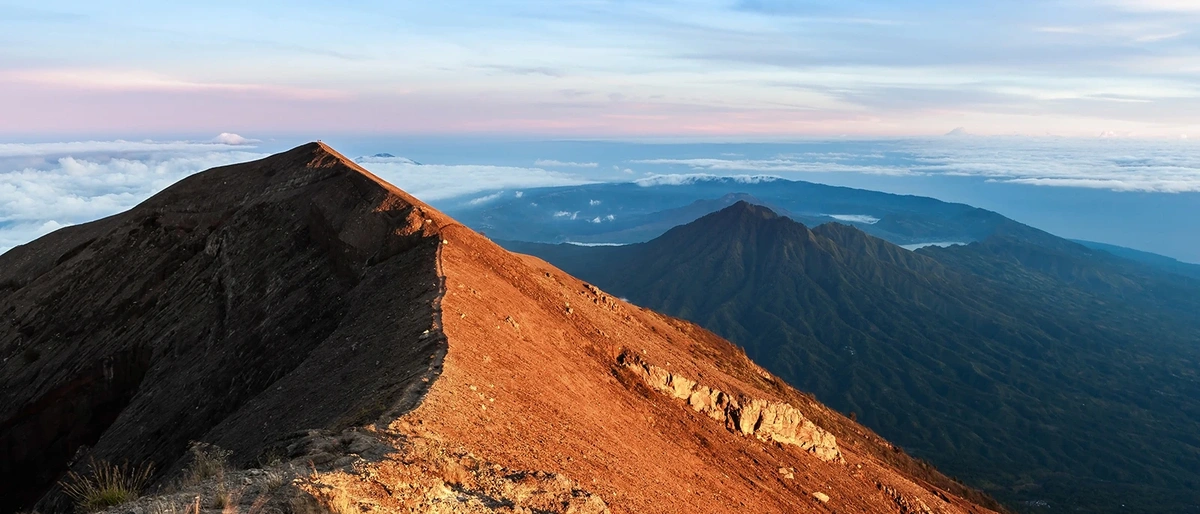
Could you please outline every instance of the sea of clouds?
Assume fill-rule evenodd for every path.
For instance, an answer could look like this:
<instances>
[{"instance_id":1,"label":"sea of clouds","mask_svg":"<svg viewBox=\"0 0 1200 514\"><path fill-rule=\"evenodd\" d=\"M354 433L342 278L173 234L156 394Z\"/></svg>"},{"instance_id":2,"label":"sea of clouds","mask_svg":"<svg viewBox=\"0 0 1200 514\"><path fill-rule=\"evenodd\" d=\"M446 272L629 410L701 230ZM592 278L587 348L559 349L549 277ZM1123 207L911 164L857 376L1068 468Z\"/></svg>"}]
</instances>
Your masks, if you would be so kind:
<instances>
[{"instance_id":1,"label":"sea of clouds","mask_svg":"<svg viewBox=\"0 0 1200 514\"><path fill-rule=\"evenodd\" d=\"M478 203L493 201L504 191L520 196L520 189L581 184L599 180L631 181L646 187L684 185L713 179L747 182L805 178L813 173L855 173L897 176L968 176L990 181L1052 187L1096 188L1117 191L1164 193L1200 192L1200 141L991 137L947 137L934 139L886 140L858 143L824 151L754 155L726 152L718 145L704 158L619 158L611 174L597 163L546 159L537 160L533 166L419 163L404 157L383 155L358 158L364 168L431 203L460 197ZM268 153L258 141L227 132L205 141L91 141L0 144L0 252L60 228L124 211L180 179L204 169L263 157ZM624 164L640 165L644 176L633 180Z\"/></svg>"},{"instance_id":2,"label":"sea of clouds","mask_svg":"<svg viewBox=\"0 0 1200 514\"><path fill-rule=\"evenodd\" d=\"M227 132L207 141L95 141L0 144L0 253L60 228L97 219L127 210L184 177L213 167L265 157L269 153L258 147L258 141ZM424 200L431 201L503 188L569 185L588 182L567 173L536 168L477 165L423 165L402 157L368 157L362 159L362 165L381 177Z\"/></svg>"},{"instance_id":3,"label":"sea of clouds","mask_svg":"<svg viewBox=\"0 0 1200 514\"><path fill-rule=\"evenodd\" d=\"M770 173L801 180L805 173L843 172L895 176L934 175L982 177L990 181L1045 186L1091 188L1125 192L1175 193L1200 191L1200 141L1105 138L947 137L934 139L880 141L863 152L832 151L774 155L766 158L723 156L714 158L648 159L635 161L642 164L684 166L695 172L728 175L739 173Z\"/></svg>"},{"instance_id":4,"label":"sea of clouds","mask_svg":"<svg viewBox=\"0 0 1200 514\"><path fill-rule=\"evenodd\" d=\"M56 143L0 144L0 252L65 226L93 220L126 210L173 183L200 170L230 163L254 159L263 156L244 142L233 144L228 140L203 142L93 141Z\"/></svg>"},{"instance_id":5,"label":"sea of clouds","mask_svg":"<svg viewBox=\"0 0 1200 514\"><path fill-rule=\"evenodd\" d=\"M497 166L493 165L418 163L407 158L398 157L369 157L354 159L361 165L380 177L425 201L431 202L474 194L485 191L584 184L590 182L571 173L546 169L542 167ZM499 198L503 191L498 191L469 201L478 204Z\"/></svg>"}]
</instances>

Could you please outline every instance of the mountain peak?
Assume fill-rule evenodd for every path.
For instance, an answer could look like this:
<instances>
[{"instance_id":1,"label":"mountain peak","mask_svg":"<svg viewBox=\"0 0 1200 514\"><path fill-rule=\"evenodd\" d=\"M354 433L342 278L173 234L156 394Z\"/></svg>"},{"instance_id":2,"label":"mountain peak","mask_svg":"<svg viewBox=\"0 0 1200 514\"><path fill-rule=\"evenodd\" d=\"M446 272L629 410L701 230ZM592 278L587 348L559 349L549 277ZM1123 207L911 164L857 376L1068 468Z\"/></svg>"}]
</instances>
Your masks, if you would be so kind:
<instances>
[{"instance_id":1,"label":"mountain peak","mask_svg":"<svg viewBox=\"0 0 1200 514\"><path fill-rule=\"evenodd\" d=\"M331 198L340 197L338 205L318 202L329 215L340 217L339 211L360 209L393 211L411 207L423 213L418 217L440 221L436 225L451 222L448 218L409 194L375 175L324 142L314 141L255 161L224 166L191 176L171 186L134 209L140 211L174 210L183 207L193 212L217 212L232 209L240 209L255 203L281 203L296 195L312 195L319 191Z\"/></svg>"},{"instance_id":2,"label":"mountain peak","mask_svg":"<svg viewBox=\"0 0 1200 514\"><path fill-rule=\"evenodd\" d=\"M768 207L750 202L746 200L742 199L730 206L714 214L721 215L734 215L751 216L768 220L781 217Z\"/></svg>"},{"instance_id":3,"label":"mountain peak","mask_svg":"<svg viewBox=\"0 0 1200 514\"><path fill-rule=\"evenodd\" d=\"M686 242L698 240L712 241L716 235L723 240L735 240L762 236L772 238L797 236L806 239L811 239L812 235L805 225L778 214L768 207L740 200L732 205L711 213L684 225L677 226L650 243L667 241Z\"/></svg>"},{"instance_id":4,"label":"mountain peak","mask_svg":"<svg viewBox=\"0 0 1200 514\"><path fill-rule=\"evenodd\" d=\"M372 176L368 171L327 144L319 140L314 142L305 143L290 150L270 156L258 162L271 164L291 169L320 168L330 168L342 166L354 171Z\"/></svg>"}]
</instances>

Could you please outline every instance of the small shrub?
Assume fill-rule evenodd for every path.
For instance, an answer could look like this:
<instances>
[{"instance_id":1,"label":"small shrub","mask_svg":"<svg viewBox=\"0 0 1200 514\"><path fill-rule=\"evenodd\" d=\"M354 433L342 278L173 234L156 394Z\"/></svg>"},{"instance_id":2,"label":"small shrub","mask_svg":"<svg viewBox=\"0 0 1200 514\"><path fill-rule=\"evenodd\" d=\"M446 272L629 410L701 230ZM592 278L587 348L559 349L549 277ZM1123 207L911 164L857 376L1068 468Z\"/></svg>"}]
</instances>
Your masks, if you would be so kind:
<instances>
[{"instance_id":1,"label":"small shrub","mask_svg":"<svg viewBox=\"0 0 1200 514\"><path fill-rule=\"evenodd\" d=\"M152 465L136 467L128 465L112 465L106 462L91 459L89 463L90 474L84 475L71 471L59 484L65 494L74 501L78 509L85 512L92 512L136 500L149 483L153 470Z\"/></svg>"},{"instance_id":2,"label":"small shrub","mask_svg":"<svg viewBox=\"0 0 1200 514\"><path fill-rule=\"evenodd\" d=\"M279 489L288 483L287 478L283 472L277 471L267 471L263 484L264 489L268 492L273 492Z\"/></svg>"},{"instance_id":3,"label":"small shrub","mask_svg":"<svg viewBox=\"0 0 1200 514\"><path fill-rule=\"evenodd\" d=\"M211 444L198 442L193 442L189 449L193 456L192 461L185 471L184 480L187 485L195 485L214 477L223 480L232 452Z\"/></svg>"},{"instance_id":4,"label":"small shrub","mask_svg":"<svg viewBox=\"0 0 1200 514\"><path fill-rule=\"evenodd\" d=\"M213 498L212 507L223 511L236 510L236 506L239 502L241 496L237 492L230 490L227 484L222 480L217 486L215 494Z\"/></svg>"},{"instance_id":5,"label":"small shrub","mask_svg":"<svg viewBox=\"0 0 1200 514\"><path fill-rule=\"evenodd\" d=\"M260 468L274 467L283 464L287 459L287 455L285 449L278 447L271 447L261 453L258 458L257 462Z\"/></svg>"}]
</instances>

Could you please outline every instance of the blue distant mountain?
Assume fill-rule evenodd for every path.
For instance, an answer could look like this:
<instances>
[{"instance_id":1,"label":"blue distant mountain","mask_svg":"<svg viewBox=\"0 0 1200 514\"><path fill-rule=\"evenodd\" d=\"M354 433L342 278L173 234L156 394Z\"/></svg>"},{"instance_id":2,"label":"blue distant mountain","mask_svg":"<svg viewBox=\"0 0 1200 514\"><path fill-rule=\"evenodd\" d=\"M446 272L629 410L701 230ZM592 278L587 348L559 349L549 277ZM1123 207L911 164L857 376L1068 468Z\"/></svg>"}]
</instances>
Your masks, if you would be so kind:
<instances>
[{"instance_id":1,"label":"blue distant mountain","mask_svg":"<svg viewBox=\"0 0 1200 514\"><path fill-rule=\"evenodd\" d=\"M812 227L834 221L857 227L869 234L900 245L979 241L1012 221L996 213L973 207L924 197L892 194L769 177L719 177L695 175L656 177L628 183L608 183L523 190L521 195L479 196L440 202L440 207L464 223L496 239L554 243L563 242L617 244L642 242L655 238L676 225L685 224L741 200L770 207L777 212Z\"/></svg>"},{"instance_id":2,"label":"blue distant mountain","mask_svg":"<svg viewBox=\"0 0 1200 514\"><path fill-rule=\"evenodd\" d=\"M1173 258L1157 254L1110 244L1079 240L1073 241L1090 248L1104 251L1119 257L1153 266L1166 271L1193 278L1200 278L1200 265L1183 262Z\"/></svg>"}]
</instances>

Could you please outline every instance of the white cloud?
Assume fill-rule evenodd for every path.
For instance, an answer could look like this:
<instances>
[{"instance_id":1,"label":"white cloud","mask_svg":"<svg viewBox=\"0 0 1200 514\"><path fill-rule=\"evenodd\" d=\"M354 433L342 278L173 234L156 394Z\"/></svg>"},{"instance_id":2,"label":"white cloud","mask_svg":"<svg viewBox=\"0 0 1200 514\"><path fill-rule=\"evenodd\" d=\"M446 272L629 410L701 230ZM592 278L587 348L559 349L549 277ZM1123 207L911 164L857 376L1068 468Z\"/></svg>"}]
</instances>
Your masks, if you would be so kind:
<instances>
[{"instance_id":1,"label":"white cloud","mask_svg":"<svg viewBox=\"0 0 1200 514\"><path fill-rule=\"evenodd\" d=\"M557 211L559 212L555 212L553 216L557 218L566 218L572 220L576 220L578 216L579 212Z\"/></svg>"},{"instance_id":2,"label":"white cloud","mask_svg":"<svg viewBox=\"0 0 1200 514\"><path fill-rule=\"evenodd\" d=\"M602 220L600 217L596 217L591 220L588 221L591 223L598 224L602 222Z\"/></svg>"},{"instance_id":3,"label":"white cloud","mask_svg":"<svg viewBox=\"0 0 1200 514\"><path fill-rule=\"evenodd\" d=\"M517 191L514 193L514 197L517 198L521 198L524 196L524 192L522 191Z\"/></svg>"},{"instance_id":4,"label":"white cloud","mask_svg":"<svg viewBox=\"0 0 1200 514\"><path fill-rule=\"evenodd\" d=\"M781 180L782 178L777 176L755 175L744 175L722 176L707 174L667 174L663 175L654 175L644 178L635 180L634 183L642 187L667 186L675 186L688 185L706 181L726 181L738 183L753 184Z\"/></svg>"},{"instance_id":5,"label":"white cloud","mask_svg":"<svg viewBox=\"0 0 1200 514\"><path fill-rule=\"evenodd\" d=\"M901 247L911 251L915 251L922 248L934 246L943 248L953 246L966 245L971 244L966 242L924 242L926 243L921 243L905 245L901 245Z\"/></svg>"},{"instance_id":6,"label":"white cloud","mask_svg":"<svg viewBox=\"0 0 1200 514\"><path fill-rule=\"evenodd\" d=\"M261 141L253 139L248 139L238 134L225 132L218 135L211 141L214 143L237 146L245 145L249 145L261 142Z\"/></svg>"},{"instance_id":7,"label":"white cloud","mask_svg":"<svg viewBox=\"0 0 1200 514\"><path fill-rule=\"evenodd\" d=\"M65 226L89 221L124 211L186 176L211 167L261 158L263 154L241 147L210 143L168 142L89 141L81 142L0 145L0 252Z\"/></svg>"},{"instance_id":8,"label":"white cloud","mask_svg":"<svg viewBox=\"0 0 1200 514\"><path fill-rule=\"evenodd\" d=\"M231 149L229 144L211 141L205 142L173 141L166 142L146 140L136 141L115 140L106 141L51 142L45 143L0 143L0 158L24 157L22 158L39 157L84 156L95 154L148 154L161 155L165 153L192 153L210 151L226 151Z\"/></svg>"},{"instance_id":9,"label":"white cloud","mask_svg":"<svg viewBox=\"0 0 1200 514\"><path fill-rule=\"evenodd\" d=\"M424 201L435 201L449 199L482 192L508 189L574 185L578 185L592 182L570 174L540 169L505 166L420 164L407 159L393 158L389 159L369 159L358 161L371 172Z\"/></svg>"},{"instance_id":10,"label":"white cloud","mask_svg":"<svg viewBox=\"0 0 1200 514\"><path fill-rule=\"evenodd\" d=\"M854 214L828 214L827 216L838 220L856 223L871 224L879 223L880 219L870 215Z\"/></svg>"},{"instance_id":11,"label":"white cloud","mask_svg":"<svg viewBox=\"0 0 1200 514\"><path fill-rule=\"evenodd\" d=\"M1107 0L1108 4L1112 5L1125 10L1137 12L1197 13L1200 13L1200 2L1193 0Z\"/></svg>"},{"instance_id":12,"label":"white cloud","mask_svg":"<svg viewBox=\"0 0 1200 514\"><path fill-rule=\"evenodd\" d=\"M592 206L596 206L601 204L602 203L600 200L596 200L592 199L594 200L589 200L589 205Z\"/></svg>"},{"instance_id":13,"label":"white cloud","mask_svg":"<svg viewBox=\"0 0 1200 514\"><path fill-rule=\"evenodd\" d=\"M910 144L907 149L919 163L909 166L913 172L922 174L983 177L992 181L1044 186L1106 189L1125 192L1156 192L1171 193L1200 191L1200 148L1193 142L1185 140L1153 140L1118 138L975 138L960 140L928 141Z\"/></svg>"},{"instance_id":14,"label":"white cloud","mask_svg":"<svg viewBox=\"0 0 1200 514\"><path fill-rule=\"evenodd\" d=\"M785 154L769 159L655 159L643 162L658 165L681 165L713 173L657 175L634 181L643 186L691 184L699 180L726 180L749 181L789 177L791 173L835 172L895 176L975 176L994 181L1044 186L1109 189L1117 191L1166 192L1200 192L1200 146L1188 139L1137 139L1112 131L1104 131L1099 138L1025 137L992 137L932 138L879 142L893 153L885 155L875 148L858 154L837 152ZM771 172L772 176L731 175L738 171Z\"/></svg>"},{"instance_id":15,"label":"white cloud","mask_svg":"<svg viewBox=\"0 0 1200 514\"><path fill-rule=\"evenodd\" d=\"M1143 35L1135 38L1136 41L1141 42L1157 42L1177 38L1188 33L1185 31L1170 31L1172 32L1149 34Z\"/></svg>"},{"instance_id":16,"label":"white cloud","mask_svg":"<svg viewBox=\"0 0 1200 514\"><path fill-rule=\"evenodd\" d=\"M600 164L593 162L566 162L555 160L538 159L540 160L535 161L535 165L541 167L567 167L590 168L597 168Z\"/></svg>"},{"instance_id":17,"label":"white cloud","mask_svg":"<svg viewBox=\"0 0 1200 514\"><path fill-rule=\"evenodd\" d=\"M587 247L613 247L628 246L628 243L600 243L578 242L573 242L569 241L565 243L576 246Z\"/></svg>"},{"instance_id":18,"label":"white cloud","mask_svg":"<svg viewBox=\"0 0 1200 514\"><path fill-rule=\"evenodd\" d=\"M467 202L468 204L473 205L478 205L492 201L497 199L504 195L502 191L472 199Z\"/></svg>"},{"instance_id":19,"label":"white cloud","mask_svg":"<svg viewBox=\"0 0 1200 514\"><path fill-rule=\"evenodd\" d=\"M247 93L305 100L329 100L347 98L347 93L332 89L319 89L259 83L226 83L197 81L140 70L91 69L83 68L65 68L61 69L28 69L0 70L0 80L22 82L41 86L105 91L180 92L204 92Z\"/></svg>"},{"instance_id":20,"label":"white cloud","mask_svg":"<svg viewBox=\"0 0 1200 514\"><path fill-rule=\"evenodd\" d=\"M395 164L416 165L420 165L420 163L410 159L402 157L398 157L390 154L378 154L370 156L361 156L353 160L360 164Z\"/></svg>"},{"instance_id":21,"label":"white cloud","mask_svg":"<svg viewBox=\"0 0 1200 514\"><path fill-rule=\"evenodd\" d=\"M771 159L719 159L707 158L685 159L653 159L634 161L645 164L658 165L682 165L698 170L719 172L734 171L749 171L765 173L796 172L844 172L871 173L885 175L908 175L911 171L888 166L851 165L833 162L837 158L831 158L826 160L812 159L808 156L781 156Z\"/></svg>"}]
</instances>

